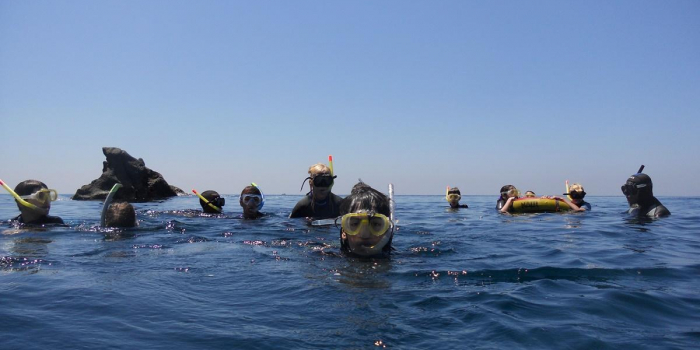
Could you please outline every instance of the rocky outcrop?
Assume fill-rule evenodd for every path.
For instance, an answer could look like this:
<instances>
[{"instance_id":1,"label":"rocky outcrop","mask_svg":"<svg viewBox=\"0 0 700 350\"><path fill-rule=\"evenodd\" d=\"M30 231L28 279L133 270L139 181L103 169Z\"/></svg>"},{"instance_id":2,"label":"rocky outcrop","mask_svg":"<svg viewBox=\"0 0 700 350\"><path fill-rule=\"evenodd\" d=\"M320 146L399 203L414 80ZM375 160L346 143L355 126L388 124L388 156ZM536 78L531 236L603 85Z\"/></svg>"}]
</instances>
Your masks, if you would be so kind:
<instances>
[{"instance_id":1,"label":"rocky outcrop","mask_svg":"<svg viewBox=\"0 0 700 350\"><path fill-rule=\"evenodd\" d=\"M172 197L186 194L180 189L168 184L161 174L146 167L143 159L136 159L120 148L110 147L103 147L103 152L107 160L103 162L102 176L77 190L72 199L77 200L96 200L105 199L112 186L118 182L123 186L116 194L114 199L132 202L144 202Z\"/></svg>"}]
</instances>

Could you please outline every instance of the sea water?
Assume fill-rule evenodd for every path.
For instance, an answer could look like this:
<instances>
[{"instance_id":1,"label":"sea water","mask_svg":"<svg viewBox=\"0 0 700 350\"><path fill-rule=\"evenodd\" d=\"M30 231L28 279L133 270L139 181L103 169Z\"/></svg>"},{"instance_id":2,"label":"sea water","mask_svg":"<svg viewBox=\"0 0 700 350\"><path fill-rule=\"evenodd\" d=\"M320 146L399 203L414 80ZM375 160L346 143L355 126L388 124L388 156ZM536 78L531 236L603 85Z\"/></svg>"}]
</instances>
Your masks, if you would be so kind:
<instances>
[{"instance_id":1,"label":"sea water","mask_svg":"<svg viewBox=\"0 0 700 350\"><path fill-rule=\"evenodd\" d=\"M6 221L19 213L10 196L0 194L0 217L5 221L0 229L0 349L110 348L115 349L354 349L393 348L484 349L527 348L550 349L631 349L698 348L700 340L700 198L660 198L673 214L660 220L639 220L625 216L626 203L623 197L590 197L592 212L508 215L495 212L495 196L464 196L468 209L449 210L443 196L396 196L398 226L391 259L380 260L348 258L339 253L339 228L308 226L303 219L288 219L288 213L301 196L268 196L264 210L269 216L255 221L240 220L237 196L227 196L226 216L201 216L197 197L180 197L158 202L136 204L139 227L133 230L98 230L101 202L71 200L65 195L52 205L51 214L61 216L69 226L44 229L18 229Z\"/></svg>"}]
</instances>

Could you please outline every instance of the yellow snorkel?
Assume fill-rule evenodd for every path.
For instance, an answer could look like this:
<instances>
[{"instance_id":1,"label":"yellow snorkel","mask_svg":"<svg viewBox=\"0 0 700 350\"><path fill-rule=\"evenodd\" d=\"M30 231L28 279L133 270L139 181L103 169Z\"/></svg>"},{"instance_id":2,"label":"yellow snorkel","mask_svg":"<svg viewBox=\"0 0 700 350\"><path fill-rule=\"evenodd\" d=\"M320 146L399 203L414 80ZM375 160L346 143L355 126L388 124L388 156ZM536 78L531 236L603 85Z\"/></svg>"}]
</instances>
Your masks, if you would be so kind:
<instances>
[{"instance_id":1,"label":"yellow snorkel","mask_svg":"<svg viewBox=\"0 0 700 350\"><path fill-rule=\"evenodd\" d=\"M6 189L17 201L17 202L26 207L42 213L46 214L46 210L26 201L26 200L22 199L17 193L8 186L5 182L0 179L0 185Z\"/></svg>"},{"instance_id":2,"label":"yellow snorkel","mask_svg":"<svg viewBox=\"0 0 700 350\"><path fill-rule=\"evenodd\" d=\"M209 201L201 195L194 189L191 191L200 198L198 199L200 199L210 207L220 213L222 212L222 209L216 206Z\"/></svg>"},{"instance_id":3,"label":"yellow snorkel","mask_svg":"<svg viewBox=\"0 0 700 350\"><path fill-rule=\"evenodd\" d=\"M333 165L333 160L332 155L329 155L328 157L330 172L331 170L331 176L335 175L334 174Z\"/></svg>"},{"instance_id":4,"label":"yellow snorkel","mask_svg":"<svg viewBox=\"0 0 700 350\"><path fill-rule=\"evenodd\" d=\"M445 194L446 201L450 202L449 201L449 192L450 188L448 185L446 188L446 196Z\"/></svg>"},{"instance_id":5,"label":"yellow snorkel","mask_svg":"<svg viewBox=\"0 0 700 350\"><path fill-rule=\"evenodd\" d=\"M565 182L566 189L565 194L567 194L568 199L570 200L572 199L570 195L570 191L569 182L567 179Z\"/></svg>"}]
</instances>

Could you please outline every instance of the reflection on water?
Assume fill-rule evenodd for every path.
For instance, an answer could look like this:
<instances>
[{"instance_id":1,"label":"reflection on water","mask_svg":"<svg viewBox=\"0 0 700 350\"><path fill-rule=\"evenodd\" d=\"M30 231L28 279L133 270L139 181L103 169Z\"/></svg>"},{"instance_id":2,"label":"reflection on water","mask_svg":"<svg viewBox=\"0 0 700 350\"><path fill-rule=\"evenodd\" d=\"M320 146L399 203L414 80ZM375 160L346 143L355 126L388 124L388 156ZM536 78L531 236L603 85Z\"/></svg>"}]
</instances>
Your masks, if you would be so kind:
<instances>
[{"instance_id":1,"label":"reflection on water","mask_svg":"<svg viewBox=\"0 0 700 350\"><path fill-rule=\"evenodd\" d=\"M340 253L337 227L316 227L287 216L299 196L267 196L267 216L261 220L241 220L236 207L221 215L202 214L196 197L181 197L161 202L136 204L139 226L132 229L99 228L99 203L60 200L52 208L52 214L63 217L70 227L32 230L5 225L0 236L0 308L2 347L38 349L61 347L179 348L393 348L692 348L696 345L700 311L696 280L700 272L700 216L690 210L699 199L663 198L674 215L660 219L638 218L620 214L627 207L623 197L592 197L593 212L503 215L495 211L493 197L465 196L469 209L450 210L442 196L398 196L397 227L391 259L349 258ZM0 219L16 215L11 199L0 195ZM42 329L42 338L31 332Z\"/></svg>"}]
</instances>

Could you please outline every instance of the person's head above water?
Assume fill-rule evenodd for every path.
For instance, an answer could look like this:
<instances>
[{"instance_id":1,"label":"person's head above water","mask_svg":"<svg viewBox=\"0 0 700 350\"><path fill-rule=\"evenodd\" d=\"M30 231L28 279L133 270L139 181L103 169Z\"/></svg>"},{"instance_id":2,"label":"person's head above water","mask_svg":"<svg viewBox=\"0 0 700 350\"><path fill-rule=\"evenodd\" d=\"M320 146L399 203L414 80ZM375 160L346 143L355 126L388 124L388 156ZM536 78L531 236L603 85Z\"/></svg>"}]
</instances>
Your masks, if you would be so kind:
<instances>
[{"instance_id":1,"label":"person's head above water","mask_svg":"<svg viewBox=\"0 0 700 350\"><path fill-rule=\"evenodd\" d=\"M207 213L216 214L221 213L225 204L225 199L218 194L218 192L212 190L208 190L201 193L201 196L205 198L207 201L220 210L214 208L200 198L199 202L202 208L203 212Z\"/></svg>"},{"instance_id":2,"label":"person's head above water","mask_svg":"<svg viewBox=\"0 0 700 350\"><path fill-rule=\"evenodd\" d=\"M40 181L36 180L25 180L16 185L14 192L27 202L36 206L39 210L22 205L19 201L15 200L16 203L21 213L23 221L26 223L30 223L48 215L51 205L51 201L55 201L57 198L57 191L48 188L47 185Z\"/></svg>"},{"instance_id":3,"label":"person's head above water","mask_svg":"<svg viewBox=\"0 0 700 350\"><path fill-rule=\"evenodd\" d=\"M449 203L450 207L455 208L459 206L459 202L461 199L461 193L458 187L452 187L447 190L446 199Z\"/></svg>"},{"instance_id":4,"label":"person's head above water","mask_svg":"<svg viewBox=\"0 0 700 350\"><path fill-rule=\"evenodd\" d=\"M630 206L636 205L645 206L655 202L652 189L653 186L651 178L647 175L642 173L637 173L629 177L624 185L620 187Z\"/></svg>"},{"instance_id":5,"label":"person's head above water","mask_svg":"<svg viewBox=\"0 0 700 350\"><path fill-rule=\"evenodd\" d=\"M536 197L536 194L532 191L526 191L525 193L525 197L531 198Z\"/></svg>"},{"instance_id":6,"label":"person's head above water","mask_svg":"<svg viewBox=\"0 0 700 350\"><path fill-rule=\"evenodd\" d=\"M105 214L105 226L110 227L123 227L127 228L136 226L136 216L134 207L130 203L124 202L118 202L110 205L107 210Z\"/></svg>"},{"instance_id":7,"label":"person's head above water","mask_svg":"<svg viewBox=\"0 0 700 350\"><path fill-rule=\"evenodd\" d=\"M506 200L511 197L516 197L516 198L520 196L520 193L515 186L511 185L506 185L501 188L500 193L500 198L504 200Z\"/></svg>"},{"instance_id":8,"label":"person's head above water","mask_svg":"<svg viewBox=\"0 0 700 350\"><path fill-rule=\"evenodd\" d=\"M568 195L574 203L579 203L583 202L583 198L585 197L586 193L582 185L578 183L573 184L569 186L569 191L564 195Z\"/></svg>"},{"instance_id":9,"label":"person's head above water","mask_svg":"<svg viewBox=\"0 0 700 350\"><path fill-rule=\"evenodd\" d=\"M242 191L240 196L239 203L243 210L243 218L256 218L258 215L260 205L262 202L262 193L258 187L250 185L245 187Z\"/></svg>"},{"instance_id":10,"label":"person's head above water","mask_svg":"<svg viewBox=\"0 0 700 350\"><path fill-rule=\"evenodd\" d=\"M341 248L344 252L362 256L380 256L389 254L391 250L391 244L393 236L393 224L390 219L391 213L389 198L380 192L360 181L353 188L350 195L344 199L340 207L341 218L339 218L341 226Z\"/></svg>"},{"instance_id":11,"label":"person's head above water","mask_svg":"<svg viewBox=\"0 0 700 350\"><path fill-rule=\"evenodd\" d=\"M308 180L312 195L314 200L321 201L326 199L331 192L332 187L334 183L335 176L331 174L331 169L323 163L318 163L311 166L308 170L309 177L304 180Z\"/></svg>"}]
</instances>

